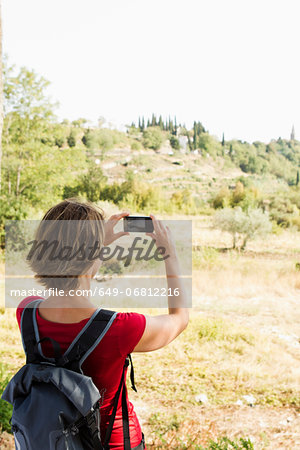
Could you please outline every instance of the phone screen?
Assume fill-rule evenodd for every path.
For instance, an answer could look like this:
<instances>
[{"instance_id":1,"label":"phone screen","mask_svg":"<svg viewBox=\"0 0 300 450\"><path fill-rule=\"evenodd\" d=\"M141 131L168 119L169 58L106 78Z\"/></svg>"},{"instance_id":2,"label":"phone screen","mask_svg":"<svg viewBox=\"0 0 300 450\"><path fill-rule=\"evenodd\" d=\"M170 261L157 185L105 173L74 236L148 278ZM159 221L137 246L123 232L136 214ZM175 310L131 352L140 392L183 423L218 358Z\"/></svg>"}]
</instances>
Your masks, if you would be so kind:
<instances>
[{"instance_id":1,"label":"phone screen","mask_svg":"<svg viewBox=\"0 0 300 450\"><path fill-rule=\"evenodd\" d=\"M153 223L151 218L147 216L143 217L137 216L128 216L124 218L124 231L131 232L153 232Z\"/></svg>"}]
</instances>

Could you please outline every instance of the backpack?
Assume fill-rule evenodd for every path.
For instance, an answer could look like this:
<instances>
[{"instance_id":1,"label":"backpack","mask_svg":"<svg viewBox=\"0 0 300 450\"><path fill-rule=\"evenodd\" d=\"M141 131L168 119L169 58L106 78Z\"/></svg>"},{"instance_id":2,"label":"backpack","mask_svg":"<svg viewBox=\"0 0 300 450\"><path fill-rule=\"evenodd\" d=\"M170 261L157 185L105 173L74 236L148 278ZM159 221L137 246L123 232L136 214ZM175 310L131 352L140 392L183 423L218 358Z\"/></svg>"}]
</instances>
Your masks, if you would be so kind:
<instances>
[{"instance_id":1,"label":"backpack","mask_svg":"<svg viewBox=\"0 0 300 450\"><path fill-rule=\"evenodd\" d=\"M130 443L128 411L126 397L125 370L131 362L131 371L130 375L132 387L135 391L133 367L130 354L126 357L118 389L115 396L113 409L103 443L100 434L100 408L102 396L90 377L83 374L81 366L84 361L100 342L112 324L118 312L98 308L62 356L58 342L49 337L40 339L36 318L36 310L41 300L35 300L24 308L21 320L21 329L22 341L26 356L26 364L15 375L10 381L1 397L13 405L13 411L11 420L12 430L15 440L16 450L104 450L109 449L109 443L117 408L119 397L122 389L122 407L124 446L125 450L131 449ZM47 340L51 341L54 352L54 358L45 357L42 351L41 343Z\"/></svg>"}]
</instances>

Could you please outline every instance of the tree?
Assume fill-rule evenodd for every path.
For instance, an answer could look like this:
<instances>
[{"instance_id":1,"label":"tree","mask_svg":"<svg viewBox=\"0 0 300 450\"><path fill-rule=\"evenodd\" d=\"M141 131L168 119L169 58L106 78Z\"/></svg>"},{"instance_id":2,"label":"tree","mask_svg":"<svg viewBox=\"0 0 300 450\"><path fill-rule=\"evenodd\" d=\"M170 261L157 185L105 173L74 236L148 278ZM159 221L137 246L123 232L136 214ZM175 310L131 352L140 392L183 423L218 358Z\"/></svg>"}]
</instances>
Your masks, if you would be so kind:
<instances>
[{"instance_id":1,"label":"tree","mask_svg":"<svg viewBox=\"0 0 300 450\"><path fill-rule=\"evenodd\" d=\"M67 140L69 147L75 147L76 145L76 133L74 129L71 129L69 136L68 135Z\"/></svg>"},{"instance_id":2,"label":"tree","mask_svg":"<svg viewBox=\"0 0 300 450\"><path fill-rule=\"evenodd\" d=\"M160 114L159 119L159 123L158 123L161 130L165 129L164 128L162 117Z\"/></svg>"},{"instance_id":3,"label":"tree","mask_svg":"<svg viewBox=\"0 0 300 450\"><path fill-rule=\"evenodd\" d=\"M54 106L50 101L46 93L49 82L35 73L23 67L17 73L14 67L4 66L4 109L5 113L3 131L2 192L3 200L11 204L19 204L35 206L46 207L49 203L60 199L63 191L63 186L77 175L73 175L74 170L80 171L85 163L85 154L80 150L60 149L56 144L56 135L53 110Z\"/></svg>"},{"instance_id":4,"label":"tree","mask_svg":"<svg viewBox=\"0 0 300 450\"><path fill-rule=\"evenodd\" d=\"M298 186L300 179L299 170L297 170L296 182L296 186Z\"/></svg>"},{"instance_id":5,"label":"tree","mask_svg":"<svg viewBox=\"0 0 300 450\"><path fill-rule=\"evenodd\" d=\"M196 148L197 150L197 126L195 121L194 120L193 130L194 128L193 144L194 151Z\"/></svg>"},{"instance_id":6,"label":"tree","mask_svg":"<svg viewBox=\"0 0 300 450\"><path fill-rule=\"evenodd\" d=\"M78 188L79 193L84 194L89 201L95 202L99 200L101 195L102 190L106 184L107 178L103 174L101 167L96 167L98 166L91 165L88 170L88 172L80 177Z\"/></svg>"},{"instance_id":7,"label":"tree","mask_svg":"<svg viewBox=\"0 0 300 450\"><path fill-rule=\"evenodd\" d=\"M163 134L159 127L150 127L152 128L147 128L143 133L143 143L144 147L149 148L156 150L158 150L161 146L163 142Z\"/></svg>"},{"instance_id":8,"label":"tree","mask_svg":"<svg viewBox=\"0 0 300 450\"><path fill-rule=\"evenodd\" d=\"M254 239L259 236L263 236L272 231L272 225L269 219L268 212L264 212L258 208L254 209L250 207L245 213L240 206L235 208L225 208L216 212L213 221L213 227L231 233L233 240L233 248L237 248L237 241L240 237L242 241L239 248L244 251L247 243L250 239Z\"/></svg>"},{"instance_id":9,"label":"tree","mask_svg":"<svg viewBox=\"0 0 300 450\"><path fill-rule=\"evenodd\" d=\"M2 7L1 0L0 1L0 192L1 194L2 180L1 176L2 168L2 140L3 120L3 71L2 50Z\"/></svg>"},{"instance_id":10,"label":"tree","mask_svg":"<svg viewBox=\"0 0 300 450\"><path fill-rule=\"evenodd\" d=\"M178 150L180 149L180 144L178 139L173 135L171 135L170 138L170 144L173 149Z\"/></svg>"},{"instance_id":11,"label":"tree","mask_svg":"<svg viewBox=\"0 0 300 450\"><path fill-rule=\"evenodd\" d=\"M222 145L224 148L225 144L225 139L224 134L223 132L222 139Z\"/></svg>"}]
</instances>

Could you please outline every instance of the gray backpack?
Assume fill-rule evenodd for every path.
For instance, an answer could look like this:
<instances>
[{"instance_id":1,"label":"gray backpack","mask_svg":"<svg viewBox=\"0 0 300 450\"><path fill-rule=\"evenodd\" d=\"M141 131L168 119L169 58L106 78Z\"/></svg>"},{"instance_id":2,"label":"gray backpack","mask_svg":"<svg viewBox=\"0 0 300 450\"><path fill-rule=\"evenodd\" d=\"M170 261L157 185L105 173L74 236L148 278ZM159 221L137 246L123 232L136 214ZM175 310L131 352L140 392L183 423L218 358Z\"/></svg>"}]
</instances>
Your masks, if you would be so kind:
<instances>
[{"instance_id":1,"label":"gray backpack","mask_svg":"<svg viewBox=\"0 0 300 450\"><path fill-rule=\"evenodd\" d=\"M130 354L126 357L119 386L115 396L113 409L106 433L104 442L101 442L100 431L100 408L102 396L90 377L83 374L81 366L84 361L99 343L111 326L117 313L113 311L99 309L94 313L85 326L77 336L62 356L59 343L48 336L40 340L36 318L36 309L42 300L36 300L25 307L21 319L21 332L23 345L26 355L26 365L21 368L11 380L3 393L2 398L13 405L13 412L11 420L12 430L14 434L16 450L104 450L109 449L109 443L121 390L122 390L122 406L124 445L125 450L130 450L129 424L125 384L125 370L131 360ZM45 358L40 343L48 339L52 344L54 352L54 358ZM135 391L133 367L131 364L131 376L132 387Z\"/></svg>"}]
</instances>

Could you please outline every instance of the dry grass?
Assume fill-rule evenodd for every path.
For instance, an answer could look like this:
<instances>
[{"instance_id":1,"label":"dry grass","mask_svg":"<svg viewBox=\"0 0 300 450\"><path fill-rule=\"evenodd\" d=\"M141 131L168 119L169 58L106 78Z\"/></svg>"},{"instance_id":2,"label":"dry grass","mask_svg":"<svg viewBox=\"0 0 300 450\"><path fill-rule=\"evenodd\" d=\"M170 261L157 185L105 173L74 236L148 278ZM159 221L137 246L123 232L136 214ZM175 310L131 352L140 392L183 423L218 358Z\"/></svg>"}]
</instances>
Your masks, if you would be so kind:
<instances>
[{"instance_id":1,"label":"dry grass","mask_svg":"<svg viewBox=\"0 0 300 450\"><path fill-rule=\"evenodd\" d=\"M210 217L202 217L193 222L193 242L202 248L194 253L193 290L193 307L189 326L176 340L165 348L152 353L133 355L138 393L128 393L134 404L146 435L148 448L198 448L207 446L210 438L216 440L221 436L228 436L235 439L250 436L255 449L295 449L300 447L300 329L300 272L296 270L295 263L300 260L300 233L284 230L281 234L250 243L245 253L217 250L231 245L230 236L210 229ZM24 363L24 357L14 311L8 309L0 316L1 360L8 364L8 371L14 371ZM254 407L248 406L242 397L251 393L255 398ZM200 394L206 394L209 402L200 404L195 397ZM136 311L148 314L155 314L163 310L140 309ZM2 434L1 448L14 448L5 446ZM237 400L243 400L243 405L236 405Z\"/></svg>"}]
</instances>

